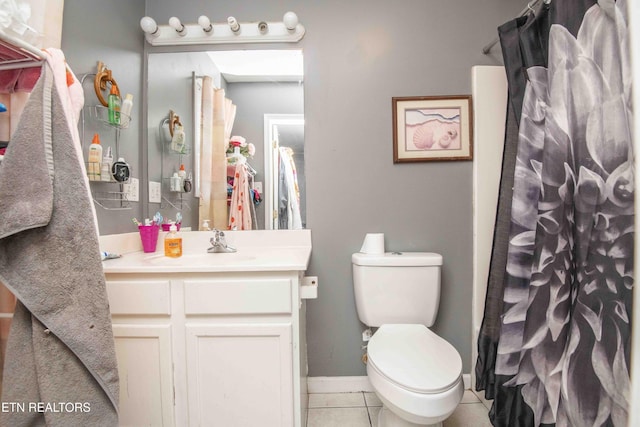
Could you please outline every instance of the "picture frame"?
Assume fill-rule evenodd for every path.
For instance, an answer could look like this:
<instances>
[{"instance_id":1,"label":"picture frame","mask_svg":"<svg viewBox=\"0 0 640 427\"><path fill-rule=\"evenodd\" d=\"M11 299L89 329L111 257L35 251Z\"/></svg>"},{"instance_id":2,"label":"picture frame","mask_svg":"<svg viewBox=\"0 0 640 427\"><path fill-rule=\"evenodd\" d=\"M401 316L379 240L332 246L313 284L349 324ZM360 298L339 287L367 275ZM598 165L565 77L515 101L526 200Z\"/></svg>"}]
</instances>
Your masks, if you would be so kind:
<instances>
[{"instance_id":1,"label":"picture frame","mask_svg":"<svg viewBox=\"0 0 640 427\"><path fill-rule=\"evenodd\" d=\"M393 121L393 163L439 161L459 161L472 160L473 120L471 95L447 96L392 97Z\"/></svg>"}]
</instances>

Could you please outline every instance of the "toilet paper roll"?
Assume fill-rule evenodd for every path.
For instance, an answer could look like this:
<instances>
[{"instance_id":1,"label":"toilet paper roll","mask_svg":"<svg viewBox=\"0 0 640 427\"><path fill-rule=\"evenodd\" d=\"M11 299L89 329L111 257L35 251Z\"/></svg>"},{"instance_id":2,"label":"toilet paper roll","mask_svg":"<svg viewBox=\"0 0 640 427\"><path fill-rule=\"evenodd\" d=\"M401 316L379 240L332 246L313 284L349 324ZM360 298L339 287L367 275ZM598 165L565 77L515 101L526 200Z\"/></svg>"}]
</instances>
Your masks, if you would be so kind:
<instances>
[{"instance_id":1,"label":"toilet paper roll","mask_svg":"<svg viewBox=\"0 0 640 427\"><path fill-rule=\"evenodd\" d=\"M360 250L361 253L370 254L384 254L385 249L384 244L384 233L367 233L363 242L363 244Z\"/></svg>"}]
</instances>

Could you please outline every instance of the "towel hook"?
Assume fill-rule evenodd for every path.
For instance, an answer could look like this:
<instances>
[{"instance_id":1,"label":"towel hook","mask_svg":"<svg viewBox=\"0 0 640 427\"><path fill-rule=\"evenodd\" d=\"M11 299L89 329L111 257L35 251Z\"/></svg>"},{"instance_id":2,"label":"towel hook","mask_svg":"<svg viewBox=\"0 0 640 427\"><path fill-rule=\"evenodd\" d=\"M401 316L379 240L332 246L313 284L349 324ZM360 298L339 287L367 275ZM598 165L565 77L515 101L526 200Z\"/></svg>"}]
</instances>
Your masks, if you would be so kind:
<instances>
[{"instance_id":1,"label":"towel hook","mask_svg":"<svg viewBox=\"0 0 640 427\"><path fill-rule=\"evenodd\" d=\"M103 106L107 107L109 105L101 93L106 90L106 83L110 82L112 87L119 87L118 86L115 80L112 76L111 70L107 69L104 63L100 61L98 61L97 69L98 68L94 82L94 88L99 101Z\"/></svg>"},{"instance_id":2,"label":"towel hook","mask_svg":"<svg viewBox=\"0 0 640 427\"><path fill-rule=\"evenodd\" d=\"M177 125L182 126L182 124L178 115L173 112L175 111L171 110L170 109L169 122L169 131L172 138L174 134L174 130Z\"/></svg>"}]
</instances>

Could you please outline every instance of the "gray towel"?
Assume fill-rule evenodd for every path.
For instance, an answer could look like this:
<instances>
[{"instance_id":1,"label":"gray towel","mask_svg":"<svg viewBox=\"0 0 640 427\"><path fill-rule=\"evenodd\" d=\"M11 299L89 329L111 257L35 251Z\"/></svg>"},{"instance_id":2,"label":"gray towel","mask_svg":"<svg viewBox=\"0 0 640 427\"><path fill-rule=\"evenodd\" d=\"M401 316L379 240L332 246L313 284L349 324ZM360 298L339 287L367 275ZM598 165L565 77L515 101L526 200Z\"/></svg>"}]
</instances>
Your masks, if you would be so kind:
<instances>
[{"instance_id":1,"label":"gray towel","mask_svg":"<svg viewBox=\"0 0 640 427\"><path fill-rule=\"evenodd\" d=\"M2 399L9 412L0 412L0 426L117 426L118 375L108 302L97 237L88 194L60 98L53 83L51 70L46 64L21 117L20 122L0 168L0 279L18 298L7 346Z\"/></svg>"}]
</instances>

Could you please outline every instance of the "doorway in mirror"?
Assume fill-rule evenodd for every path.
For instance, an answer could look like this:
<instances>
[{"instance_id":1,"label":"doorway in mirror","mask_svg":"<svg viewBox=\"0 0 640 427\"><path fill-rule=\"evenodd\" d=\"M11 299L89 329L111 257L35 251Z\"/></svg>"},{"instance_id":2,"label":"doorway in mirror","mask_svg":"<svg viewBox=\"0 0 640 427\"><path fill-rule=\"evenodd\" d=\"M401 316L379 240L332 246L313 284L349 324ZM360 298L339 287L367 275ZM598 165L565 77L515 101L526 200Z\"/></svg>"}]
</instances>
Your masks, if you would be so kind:
<instances>
[{"instance_id":1,"label":"doorway in mirror","mask_svg":"<svg viewBox=\"0 0 640 427\"><path fill-rule=\"evenodd\" d=\"M265 176L265 187L269 196L265 201L265 229L298 229L305 228L306 222L306 217L304 152L304 114L264 114L264 135L265 171L272 172Z\"/></svg>"}]
</instances>

